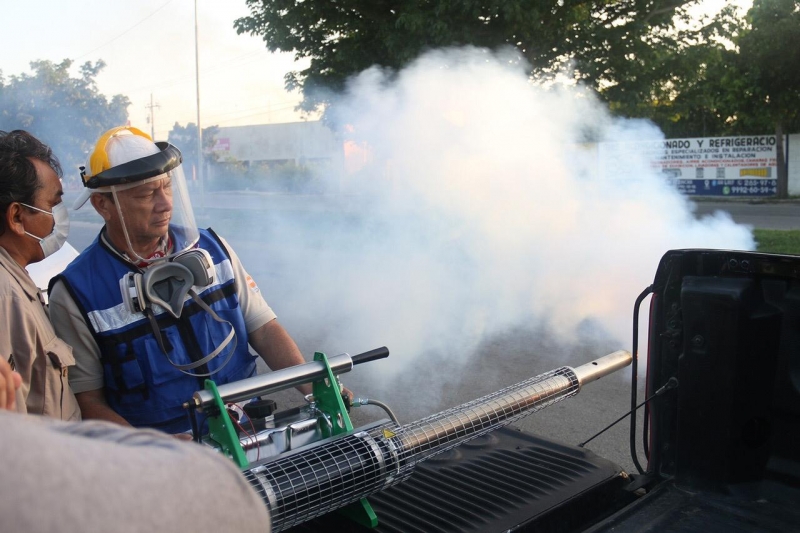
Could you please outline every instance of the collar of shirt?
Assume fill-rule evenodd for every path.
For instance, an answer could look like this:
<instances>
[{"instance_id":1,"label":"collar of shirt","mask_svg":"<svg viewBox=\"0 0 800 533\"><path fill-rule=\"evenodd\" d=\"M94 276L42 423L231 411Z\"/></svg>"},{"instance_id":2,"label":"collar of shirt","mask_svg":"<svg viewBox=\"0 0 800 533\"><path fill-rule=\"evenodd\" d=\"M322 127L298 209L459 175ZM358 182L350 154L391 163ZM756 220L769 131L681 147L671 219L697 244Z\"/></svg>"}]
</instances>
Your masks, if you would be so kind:
<instances>
[{"instance_id":1,"label":"collar of shirt","mask_svg":"<svg viewBox=\"0 0 800 533\"><path fill-rule=\"evenodd\" d=\"M0 246L0 271L5 270L20 286L31 301L36 300L42 301L40 291L26 270L17 263L8 253L6 249Z\"/></svg>"},{"instance_id":2,"label":"collar of shirt","mask_svg":"<svg viewBox=\"0 0 800 533\"><path fill-rule=\"evenodd\" d=\"M137 262L131 259L128 254L116 247L107 237L105 226L99 235L105 245L106 244L108 248L125 261L141 269L146 268L151 263L145 262ZM155 251L151 254L149 258L154 258L163 257L171 251L172 245L171 238L161 238L161 239Z\"/></svg>"}]
</instances>

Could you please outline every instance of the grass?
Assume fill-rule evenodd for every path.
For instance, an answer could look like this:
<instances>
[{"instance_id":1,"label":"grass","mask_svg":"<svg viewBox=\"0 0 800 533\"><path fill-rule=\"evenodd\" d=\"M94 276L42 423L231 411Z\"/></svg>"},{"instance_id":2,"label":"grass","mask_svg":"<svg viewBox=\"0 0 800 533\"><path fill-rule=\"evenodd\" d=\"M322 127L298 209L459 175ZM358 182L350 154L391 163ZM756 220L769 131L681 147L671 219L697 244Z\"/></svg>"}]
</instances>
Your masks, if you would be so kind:
<instances>
[{"instance_id":1,"label":"grass","mask_svg":"<svg viewBox=\"0 0 800 533\"><path fill-rule=\"evenodd\" d=\"M753 233L757 243L757 250L760 252L800 255L800 230L777 230L755 229Z\"/></svg>"}]
</instances>

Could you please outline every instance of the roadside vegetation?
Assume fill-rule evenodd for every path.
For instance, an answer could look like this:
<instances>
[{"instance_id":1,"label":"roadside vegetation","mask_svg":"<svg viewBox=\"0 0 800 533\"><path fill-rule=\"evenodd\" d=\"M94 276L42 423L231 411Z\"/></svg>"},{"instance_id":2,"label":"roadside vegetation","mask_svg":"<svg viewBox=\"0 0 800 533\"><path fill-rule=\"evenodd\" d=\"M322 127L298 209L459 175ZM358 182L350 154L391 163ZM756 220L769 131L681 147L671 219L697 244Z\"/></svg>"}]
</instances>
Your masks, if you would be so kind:
<instances>
[{"instance_id":1,"label":"roadside vegetation","mask_svg":"<svg viewBox=\"0 0 800 533\"><path fill-rule=\"evenodd\" d=\"M755 229L754 234L757 244L757 250L760 252L800 255L800 230L779 230Z\"/></svg>"}]
</instances>

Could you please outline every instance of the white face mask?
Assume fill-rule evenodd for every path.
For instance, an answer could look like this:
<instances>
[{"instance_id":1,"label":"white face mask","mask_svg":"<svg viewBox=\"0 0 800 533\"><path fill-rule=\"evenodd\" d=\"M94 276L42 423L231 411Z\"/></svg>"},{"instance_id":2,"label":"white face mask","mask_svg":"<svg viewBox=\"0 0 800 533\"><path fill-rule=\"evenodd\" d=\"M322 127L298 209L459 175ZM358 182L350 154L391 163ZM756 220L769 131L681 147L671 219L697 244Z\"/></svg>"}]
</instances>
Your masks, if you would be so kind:
<instances>
[{"instance_id":1,"label":"white face mask","mask_svg":"<svg viewBox=\"0 0 800 533\"><path fill-rule=\"evenodd\" d=\"M66 241L69 233L69 219L67 209L64 203L62 202L53 207L52 213L23 203L20 204L26 207L50 215L54 218L54 227L50 234L42 238L25 231L25 234L38 240L45 258L51 255L60 249Z\"/></svg>"}]
</instances>

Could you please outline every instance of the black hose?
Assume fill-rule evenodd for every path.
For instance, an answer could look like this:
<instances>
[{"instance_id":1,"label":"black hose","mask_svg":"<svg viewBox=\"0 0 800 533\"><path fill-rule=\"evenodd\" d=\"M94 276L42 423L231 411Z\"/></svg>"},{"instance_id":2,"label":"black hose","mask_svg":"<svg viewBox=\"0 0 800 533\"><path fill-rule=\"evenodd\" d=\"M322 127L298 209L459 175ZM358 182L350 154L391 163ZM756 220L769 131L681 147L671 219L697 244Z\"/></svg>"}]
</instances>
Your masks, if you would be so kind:
<instances>
[{"instance_id":1,"label":"black hose","mask_svg":"<svg viewBox=\"0 0 800 533\"><path fill-rule=\"evenodd\" d=\"M578 443L578 447L583 447L591 441L621 421L626 417L632 414L641 407L646 405L654 398L668 391L678 387L678 380L673 376L669 381L652 395L636 406L633 410L629 411L607 426L582 443Z\"/></svg>"},{"instance_id":2,"label":"black hose","mask_svg":"<svg viewBox=\"0 0 800 533\"><path fill-rule=\"evenodd\" d=\"M188 416L189 416L193 439L196 442L201 442L201 436L199 428L195 409L189 409Z\"/></svg>"}]
</instances>

